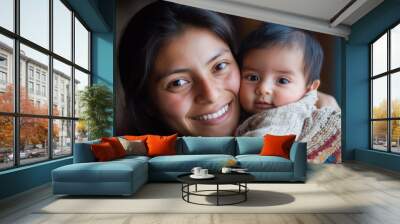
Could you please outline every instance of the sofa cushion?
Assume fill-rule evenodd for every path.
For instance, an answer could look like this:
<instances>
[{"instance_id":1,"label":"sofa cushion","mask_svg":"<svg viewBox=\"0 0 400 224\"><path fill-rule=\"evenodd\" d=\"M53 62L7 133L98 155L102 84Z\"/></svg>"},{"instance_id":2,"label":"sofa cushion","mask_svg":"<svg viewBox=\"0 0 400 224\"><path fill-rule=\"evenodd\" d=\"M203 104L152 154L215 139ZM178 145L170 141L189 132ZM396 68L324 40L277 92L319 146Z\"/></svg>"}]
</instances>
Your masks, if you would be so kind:
<instances>
[{"instance_id":1,"label":"sofa cushion","mask_svg":"<svg viewBox=\"0 0 400 224\"><path fill-rule=\"evenodd\" d=\"M140 140L126 140L125 138L119 137L118 138L123 147L126 152L126 155L140 155L144 156L147 155L147 149L144 141Z\"/></svg>"},{"instance_id":2,"label":"sofa cushion","mask_svg":"<svg viewBox=\"0 0 400 224\"><path fill-rule=\"evenodd\" d=\"M148 156L155 157L153 156L171 155L175 155L176 153L176 144L177 134L172 134L174 135L166 136L152 135L148 135L146 141L148 149Z\"/></svg>"},{"instance_id":3,"label":"sofa cushion","mask_svg":"<svg viewBox=\"0 0 400 224\"><path fill-rule=\"evenodd\" d=\"M182 150L181 154L191 155L208 154L218 154L235 155L235 141L234 137L182 137L183 142L181 150Z\"/></svg>"},{"instance_id":4,"label":"sofa cushion","mask_svg":"<svg viewBox=\"0 0 400 224\"><path fill-rule=\"evenodd\" d=\"M56 194L83 195L130 195L134 193L144 184L148 181L148 157L142 156L130 156L124 158L106 162L100 162L80 163L72 164L57 168L52 171L52 179L53 193Z\"/></svg>"},{"instance_id":5,"label":"sofa cushion","mask_svg":"<svg viewBox=\"0 0 400 224\"><path fill-rule=\"evenodd\" d=\"M172 171L177 172L191 172L192 167L202 167L208 169L212 172L218 171L226 164L229 159L235 159L232 155L214 154L209 154L207 155L184 155L164 156L154 157L149 160L149 169L151 172L158 171L168 172Z\"/></svg>"},{"instance_id":6,"label":"sofa cushion","mask_svg":"<svg viewBox=\"0 0 400 224\"><path fill-rule=\"evenodd\" d=\"M112 162L128 162L128 163L136 160L146 162L151 158L146 156L132 155L128 155L130 156L126 156L126 157L115 160Z\"/></svg>"},{"instance_id":7,"label":"sofa cushion","mask_svg":"<svg viewBox=\"0 0 400 224\"><path fill-rule=\"evenodd\" d=\"M264 137L264 144L262 149L260 153L260 155L265 156L278 156L290 159L290 155L289 157L291 147L294 141L295 141L296 135L285 135L279 136L267 134Z\"/></svg>"},{"instance_id":8,"label":"sofa cushion","mask_svg":"<svg viewBox=\"0 0 400 224\"><path fill-rule=\"evenodd\" d=\"M137 140L146 141L146 140L148 136L149 135L132 136L134 135L126 135L122 137L125 138L125 139L130 141Z\"/></svg>"},{"instance_id":9,"label":"sofa cushion","mask_svg":"<svg viewBox=\"0 0 400 224\"><path fill-rule=\"evenodd\" d=\"M114 150L115 154L118 158L122 158L122 157L126 156L126 152L124 148L120 142L118 138L119 137L104 137L101 139L102 143L105 142L111 143L110 144Z\"/></svg>"},{"instance_id":10,"label":"sofa cushion","mask_svg":"<svg viewBox=\"0 0 400 224\"><path fill-rule=\"evenodd\" d=\"M238 161L239 165L243 168L247 168L249 172L292 172L293 170L293 164L291 160L286 159L282 157L272 156L249 155L239 155L235 157Z\"/></svg>"},{"instance_id":11,"label":"sofa cushion","mask_svg":"<svg viewBox=\"0 0 400 224\"><path fill-rule=\"evenodd\" d=\"M146 162L139 160L131 159L129 162L125 160L120 161L118 160L106 162L84 163L79 163L67 165L56 169L52 171L53 177L53 181L64 182L128 182L132 181L133 172L138 172L143 170L142 166L147 166Z\"/></svg>"},{"instance_id":12,"label":"sofa cushion","mask_svg":"<svg viewBox=\"0 0 400 224\"><path fill-rule=\"evenodd\" d=\"M259 154L263 146L263 137L236 137L237 146L236 151L236 155L251 154Z\"/></svg>"},{"instance_id":13,"label":"sofa cushion","mask_svg":"<svg viewBox=\"0 0 400 224\"><path fill-rule=\"evenodd\" d=\"M110 143L106 142L104 142L97 144L93 144L91 145L91 149L97 161L101 161L99 162L105 161L109 161L118 158L115 151Z\"/></svg>"},{"instance_id":14,"label":"sofa cushion","mask_svg":"<svg viewBox=\"0 0 400 224\"><path fill-rule=\"evenodd\" d=\"M94 144L98 144L101 142L98 138L98 140L89 141L85 142L75 143L74 147L73 158L73 162L75 163L94 162L96 161L96 159L92 151L91 150L91 145Z\"/></svg>"}]
</instances>

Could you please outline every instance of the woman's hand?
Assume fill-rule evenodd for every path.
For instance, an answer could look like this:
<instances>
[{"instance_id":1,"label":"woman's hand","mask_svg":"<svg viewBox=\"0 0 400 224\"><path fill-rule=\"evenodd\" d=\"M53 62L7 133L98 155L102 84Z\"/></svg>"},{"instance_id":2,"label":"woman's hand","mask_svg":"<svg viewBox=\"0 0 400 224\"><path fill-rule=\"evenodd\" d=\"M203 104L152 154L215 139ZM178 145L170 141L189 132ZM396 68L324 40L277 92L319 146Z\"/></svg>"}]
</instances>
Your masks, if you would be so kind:
<instances>
[{"instance_id":1,"label":"woman's hand","mask_svg":"<svg viewBox=\"0 0 400 224\"><path fill-rule=\"evenodd\" d=\"M315 105L316 105L317 108L321 108L326 106L334 108L336 110L340 110L340 108L335 98L330 95L323 93L319 91L318 90L317 95L318 99Z\"/></svg>"}]
</instances>

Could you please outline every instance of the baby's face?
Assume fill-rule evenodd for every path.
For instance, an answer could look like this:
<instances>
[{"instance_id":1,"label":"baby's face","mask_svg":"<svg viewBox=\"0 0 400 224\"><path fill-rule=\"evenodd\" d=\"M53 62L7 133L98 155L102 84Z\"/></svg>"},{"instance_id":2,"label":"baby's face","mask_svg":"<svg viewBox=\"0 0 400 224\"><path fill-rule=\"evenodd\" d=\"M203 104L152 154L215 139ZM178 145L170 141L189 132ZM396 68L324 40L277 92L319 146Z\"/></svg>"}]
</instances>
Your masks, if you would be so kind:
<instances>
[{"instance_id":1,"label":"baby's face","mask_svg":"<svg viewBox=\"0 0 400 224\"><path fill-rule=\"evenodd\" d=\"M249 51L243 60L243 64L241 74L241 80L239 98L242 106L248 113L257 113L269 108L273 108L295 102L302 98L308 90L306 75L304 74L303 51L297 47L291 47L273 46L265 49L257 49Z\"/></svg>"}]
</instances>

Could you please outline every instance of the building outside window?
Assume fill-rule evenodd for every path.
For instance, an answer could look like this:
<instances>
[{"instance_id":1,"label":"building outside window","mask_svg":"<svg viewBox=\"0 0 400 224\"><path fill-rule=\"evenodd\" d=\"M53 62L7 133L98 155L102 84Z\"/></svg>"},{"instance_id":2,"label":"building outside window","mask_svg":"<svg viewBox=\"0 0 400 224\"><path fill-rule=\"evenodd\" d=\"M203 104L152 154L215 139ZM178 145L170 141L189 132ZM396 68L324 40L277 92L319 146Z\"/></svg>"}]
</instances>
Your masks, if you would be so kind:
<instances>
[{"instance_id":1,"label":"building outside window","mask_svg":"<svg viewBox=\"0 0 400 224\"><path fill-rule=\"evenodd\" d=\"M54 102L52 103L57 103L58 99L58 89L55 89L53 95L54 93Z\"/></svg>"},{"instance_id":2,"label":"building outside window","mask_svg":"<svg viewBox=\"0 0 400 224\"><path fill-rule=\"evenodd\" d=\"M39 81L40 81L40 70L37 69L36 72L36 80Z\"/></svg>"},{"instance_id":3,"label":"building outside window","mask_svg":"<svg viewBox=\"0 0 400 224\"><path fill-rule=\"evenodd\" d=\"M31 80L35 79L34 78L34 74L33 67L30 66L28 72L30 81Z\"/></svg>"},{"instance_id":4,"label":"building outside window","mask_svg":"<svg viewBox=\"0 0 400 224\"><path fill-rule=\"evenodd\" d=\"M32 81L29 81L28 84L28 92L29 94L33 94L34 92L34 85Z\"/></svg>"},{"instance_id":5,"label":"building outside window","mask_svg":"<svg viewBox=\"0 0 400 224\"><path fill-rule=\"evenodd\" d=\"M5 91L7 84L7 56L3 54L0 54L0 91Z\"/></svg>"},{"instance_id":6,"label":"building outside window","mask_svg":"<svg viewBox=\"0 0 400 224\"><path fill-rule=\"evenodd\" d=\"M0 67L5 67L3 68L7 67L7 57L5 55L1 54L0 55Z\"/></svg>"},{"instance_id":7,"label":"building outside window","mask_svg":"<svg viewBox=\"0 0 400 224\"><path fill-rule=\"evenodd\" d=\"M84 86L88 86L90 82L84 82L80 80L90 80L90 33L87 27L78 17L79 17L65 1L59 0L37 0L33 1L19 1L19 5L11 1L5 1L2 6L7 5L6 9L14 9L8 13L18 22L15 29L0 29L0 84L8 85L12 88L2 90L0 85L0 98L8 99L0 102L0 122L4 131L0 133L0 170L9 169L25 165L72 155L74 142L87 139L85 128L81 126L77 128L79 114L68 105L73 105L79 102L79 93ZM57 106L57 99L62 94L63 103ZM19 80L19 88L15 87L14 76ZM14 111L14 105L18 105L19 111ZM65 89L65 85L78 87ZM58 84L60 79L65 83L61 86ZM34 140L31 133L37 133ZM16 65L20 66L14 72ZM19 95L13 92L19 90ZM51 98L54 104L50 106ZM19 58L18 63L13 60ZM49 86L52 79L53 85Z\"/></svg>"},{"instance_id":8,"label":"building outside window","mask_svg":"<svg viewBox=\"0 0 400 224\"><path fill-rule=\"evenodd\" d=\"M42 96L44 96L45 98L46 94L46 86L42 85Z\"/></svg>"},{"instance_id":9,"label":"building outside window","mask_svg":"<svg viewBox=\"0 0 400 224\"><path fill-rule=\"evenodd\" d=\"M0 71L0 84L5 86L7 83L7 75L4 71Z\"/></svg>"},{"instance_id":10,"label":"building outside window","mask_svg":"<svg viewBox=\"0 0 400 224\"><path fill-rule=\"evenodd\" d=\"M400 24L397 24L390 28L370 44L371 65L370 72L370 78L371 112L370 119L371 127L371 149L376 150L394 153L400 153L400 66Z\"/></svg>"},{"instance_id":11,"label":"building outside window","mask_svg":"<svg viewBox=\"0 0 400 224\"><path fill-rule=\"evenodd\" d=\"M41 94L40 89L40 84L36 84L36 95L40 96L39 95Z\"/></svg>"}]
</instances>

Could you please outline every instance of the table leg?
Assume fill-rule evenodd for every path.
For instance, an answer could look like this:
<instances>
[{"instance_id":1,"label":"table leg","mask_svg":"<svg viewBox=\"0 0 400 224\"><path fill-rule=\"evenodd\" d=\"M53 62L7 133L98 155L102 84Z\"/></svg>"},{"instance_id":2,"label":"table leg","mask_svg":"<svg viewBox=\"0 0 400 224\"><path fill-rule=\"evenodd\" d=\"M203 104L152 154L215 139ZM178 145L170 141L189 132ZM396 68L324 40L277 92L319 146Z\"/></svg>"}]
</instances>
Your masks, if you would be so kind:
<instances>
[{"instance_id":1,"label":"table leg","mask_svg":"<svg viewBox=\"0 0 400 224\"><path fill-rule=\"evenodd\" d=\"M188 184L188 190L187 188L188 193L187 194L187 198L188 202L190 202L189 198L190 194L190 184Z\"/></svg>"},{"instance_id":2,"label":"table leg","mask_svg":"<svg viewBox=\"0 0 400 224\"><path fill-rule=\"evenodd\" d=\"M182 199L184 199L184 184L182 183L181 187Z\"/></svg>"},{"instance_id":3,"label":"table leg","mask_svg":"<svg viewBox=\"0 0 400 224\"><path fill-rule=\"evenodd\" d=\"M219 184L217 184L217 206L219 206Z\"/></svg>"},{"instance_id":4,"label":"table leg","mask_svg":"<svg viewBox=\"0 0 400 224\"><path fill-rule=\"evenodd\" d=\"M247 181L245 184L245 201L247 201L247 191L248 193L247 185Z\"/></svg>"},{"instance_id":5,"label":"table leg","mask_svg":"<svg viewBox=\"0 0 400 224\"><path fill-rule=\"evenodd\" d=\"M195 192L197 192L197 184L195 184Z\"/></svg>"}]
</instances>

